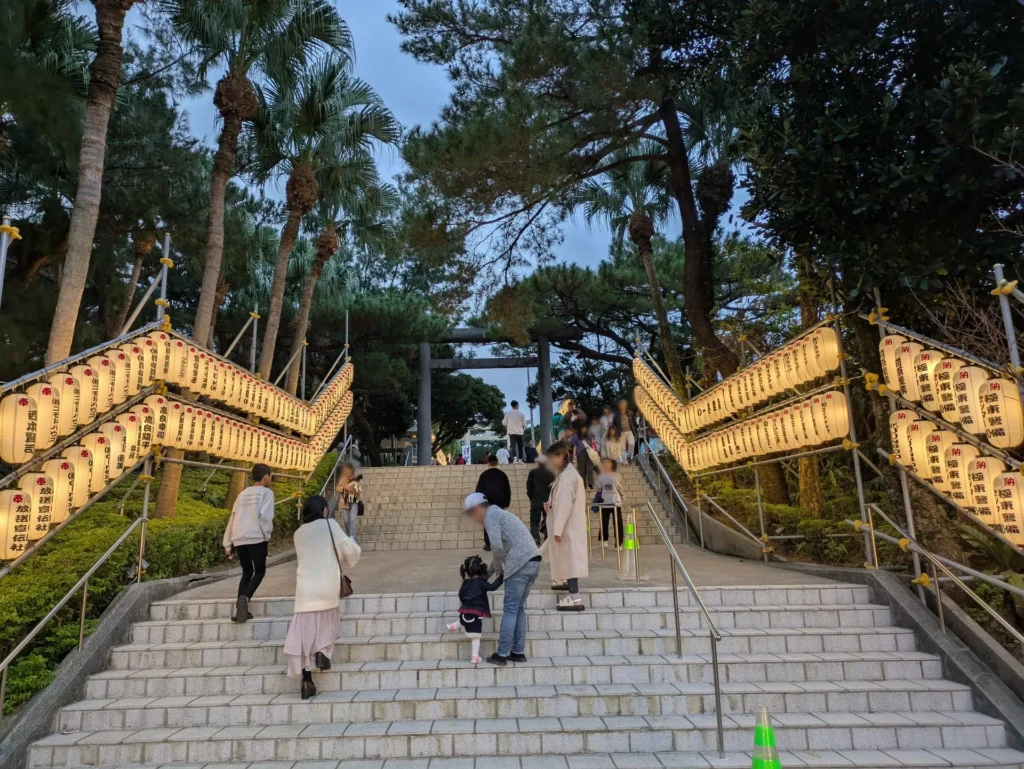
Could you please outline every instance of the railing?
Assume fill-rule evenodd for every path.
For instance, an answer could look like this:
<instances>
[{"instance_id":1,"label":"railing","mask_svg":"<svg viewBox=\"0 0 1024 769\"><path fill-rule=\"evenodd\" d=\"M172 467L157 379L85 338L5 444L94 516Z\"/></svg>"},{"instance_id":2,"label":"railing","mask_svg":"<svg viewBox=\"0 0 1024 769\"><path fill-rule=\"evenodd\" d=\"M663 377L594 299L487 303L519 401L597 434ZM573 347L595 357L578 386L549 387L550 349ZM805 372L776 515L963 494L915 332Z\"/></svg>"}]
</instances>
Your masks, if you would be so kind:
<instances>
[{"instance_id":1,"label":"railing","mask_svg":"<svg viewBox=\"0 0 1024 769\"><path fill-rule=\"evenodd\" d=\"M83 648L85 633L85 623L89 580L132 534L136 529L140 530L138 557L134 579L136 583L140 582L144 568L146 526L148 521L151 484L151 459L148 455L142 462L145 482L142 513L95 563L57 603L7 655L0 663L0 720L3 716L8 671L11 664L25 648L29 645L69 602L75 594L81 591L78 650ZM131 473L124 473L116 483L123 481ZM117 483L107 487L107 491Z\"/></svg>"},{"instance_id":2,"label":"railing","mask_svg":"<svg viewBox=\"0 0 1024 769\"><path fill-rule=\"evenodd\" d=\"M338 451L338 456L322 487L318 493L326 498L328 489L333 489L336 485L336 478L338 470L346 460L354 437L350 435L346 439L343 445Z\"/></svg>"},{"instance_id":3,"label":"railing","mask_svg":"<svg viewBox=\"0 0 1024 769\"><path fill-rule=\"evenodd\" d=\"M669 474L651 445L646 436L646 425L640 425L638 440L648 451L638 453L638 463L650 483L660 492L664 486L669 504L669 512L670 516L674 513L675 505L679 505L682 515L684 534L687 544L690 540L688 515L689 508L686 502L676 488ZM704 548L703 520L699 516L698 523L701 547ZM656 467L657 472L650 466L645 463L645 459Z\"/></svg>"},{"instance_id":4,"label":"railing","mask_svg":"<svg viewBox=\"0 0 1024 769\"><path fill-rule=\"evenodd\" d=\"M725 749L717 643L722 640L722 636L680 558L664 526L658 517L649 500L645 504L669 553L677 649L678 656L683 657L682 647L677 572L681 574L694 602L708 627L712 662L715 703L716 707L717 745L720 758L724 758Z\"/></svg>"}]
</instances>

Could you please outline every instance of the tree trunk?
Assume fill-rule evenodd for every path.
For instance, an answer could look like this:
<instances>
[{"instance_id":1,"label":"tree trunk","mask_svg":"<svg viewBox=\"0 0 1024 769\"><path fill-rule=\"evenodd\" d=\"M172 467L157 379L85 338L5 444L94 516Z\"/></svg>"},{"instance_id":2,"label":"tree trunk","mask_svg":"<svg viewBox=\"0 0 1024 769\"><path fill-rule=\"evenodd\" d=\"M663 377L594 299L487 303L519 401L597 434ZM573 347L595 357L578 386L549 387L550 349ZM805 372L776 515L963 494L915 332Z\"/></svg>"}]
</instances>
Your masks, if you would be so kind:
<instances>
[{"instance_id":1,"label":"tree trunk","mask_svg":"<svg viewBox=\"0 0 1024 769\"><path fill-rule=\"evenodd\" d=\"M296 321L296 326L290 356L295 356L301 348L307 332L312 301L316 285L325 266L326 260L319 252L311 264L309 274L305 283ZM297 357L290 369L287 376L287 391L292 395L296 395L301 369L301 359Z\"/></svg>"},{"instance_id":2,"label":"tree trunk","mask_svg":"<svg viewBox=\"0 0 1024 769\"><path fill-rule=\"evenodd\" d=\"M125 324L131 309L134 297L141 274L143 262L143 254L136 253L133 264L133 269L126 289L126 293L115 321L113 329L114 335L119 335Z\"/></svg>"},{"instance_id":3,"label":"tree trunk","mask_svg":"<svg viewBox=\"0 0 1024 769\"><path fill-rule=\"evenodd\" d=\"M674 340L659 280L657 276L651 239L653 235L653 224L650 218L641 212L634 212L630 219L629 227L631 239L636 246L647 275L653 307L657 320L667 367L673 389L682 399L686 399L685 377Z\"/></svg>"},{"instance_id":4,"label":"tree trunk","mask_svg":"<svg viewBox=\"0 0 1024 769\"><path fill-rule=\"evenodd\" d=\"M359 436L362 446L363 451L369 455L372 466L377 467L383 466L380 455L378 446L371 426L364 412L358 405L353 405L352 414L355 428Z\"/></svg>"},{"instance_id":5,"label":"tree trunk","mask_svg":"<svg viewBox=\"0 0 1024 769\"><path fill-rule=\"evenodd\" d=\"M224 278L220 278L218 282L215 298L215 307L221 307L230 290L230 286ZM211 351L215 349L215 332L217 317L216 312L211 320L210 328L206 340L206 347Z\"/></svg>"},{"instance_id":6,"label":"tree trunk","mask_svg":"<svg viewBox=\"0 0 1024 769\"><path fill-rule=\"evenodd\" d=\"M274 359L274 354L282 316L289 258L298 237L302 215L300 211L291 209L280 239L264 332L263 342L259 367L259 372L264 380L270 380Z\"/></svg>"},{"instance_id":7,"label":"tree trunk","mask_svg":"<svg viewBox=\"0 0 1024 769\"><path fill-rule=\"evenodd\" d=\"M246 474L243 472L231 472L225 498L222 507L225 509L231 510L238 496L246 487ZM238 461L232 464L236 467L245 468L249 465L244 461Z\"/></svg>"},{"instance_id":8,"label":"tree trunk","mask_svg":"<svg viewBox=\"0 0 1024 769\"><path fill-rule=\"evenodd\" d=\"M71 353L76 323L87 278L100 205L108 123L119 85L123 56L122 37L125 15L134 0L95 0L99 38L96 56L90 67L90 77L79 159L79 178L70 225L68 249L60 279L60 286L45 359L47 365L68 357Z\"/></svg>"},{"instance_id":9,"label":"tree trunk","mask_svg":"<svg viewBox=\"0 0 1024 769\"><path fill-rule=\"evenodd\" d=\"M823 497L821 485L819 460L815 457L808 457L798 460L798 495L800 508L808 517L821 518L823 509ZM804 254L797 257L797 272L799 281L798 298L802 328L807 329L817 323L820 310L820 299L814 288L814 273L810 255Z\"/></svg>"},{"instance_id":10,"label":"tree trunk","mask_svg":"<svg viewBox=\"0 0 1024 769\"><path fill-rule=\"evenodd\" d=\"M713 301L712 280L712 256L695 201L687 151L674 101L671 97L665 97L659 107L666 134L673 192L677 202L682 222L685 252L683 287L686 315L695 341L702 352L705 364L705 377L712 382L714 370L727 377L739 368L738 356L717 337L712 322Z\"/></svg>"},{"instance_id":11,"label":"tree trunk","mask_svg":"<svg viewBox=\"0 0 1024 769\"><path fill-rule=\"evenodd\" d=\"M791 505L791 500L783 466L780 462L768 465L763 465L757 468L760 481L762 497L763 502L767 504L778 504Z\"/></svg>"},{"instance_id":12,"label":"tree trunk","mask_svg":"<svg viewBox=\"0 0 1024 769\"><path fill-rule=\"evenodd\" d=\"M223 114L223 127L214 161L211 182L210 205L207 228L207 241L204 257L204 270L192 338L202 344L208 340L218 306L218 288L223 257L225 202L226 188L231 177L242 125L242 117L229 111Z\"/></svg>"},{"instance_id":13,"label":"tree trunk","mask_svg":"<svg viewBox=\"0 0 1024 769\"><path fill-rule=\"evenodd\" d=\"M159 518L174 518L176 514L179 487L183 466L176 463L163 463L163 473L157 496L153 516ZM173 459L184 459L184 450L167 448L164 452L165 457Z\"/></svg>"}]
</instances>

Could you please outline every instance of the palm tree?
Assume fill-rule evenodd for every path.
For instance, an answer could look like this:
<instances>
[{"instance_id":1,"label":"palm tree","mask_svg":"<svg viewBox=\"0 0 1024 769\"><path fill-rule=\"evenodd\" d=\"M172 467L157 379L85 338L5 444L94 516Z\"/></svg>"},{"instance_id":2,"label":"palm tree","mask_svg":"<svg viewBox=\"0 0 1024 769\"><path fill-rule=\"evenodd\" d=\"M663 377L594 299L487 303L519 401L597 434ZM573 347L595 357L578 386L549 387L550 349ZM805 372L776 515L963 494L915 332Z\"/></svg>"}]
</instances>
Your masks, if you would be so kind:
<instances>
[{"instance_id":1,"label":"palm tree","mask_svg":"<svg viewBox=\"0 0 1024 769\"><path fill-rule=\"evenodd\" d=\"M280 241L264 332L259 371L264 379L270 379L283 310L289 258L297 238L302 220L315 206L319 192L319 176L324 168L348 161L338 159L369 146L374 142L393 143L399 136L398 124L369 85L348 75L349 59L328 57L302 72L294 89L269 89L270 98L265 100L255 122L257 174L265 179L275 172L287 175L286 196L287 218Z\"/></svg>"},{"instance_id":2,"label":"palm tree","mask_svg":"<svg viewBox=\"0 0 1024 769\"><path fill-rule=\"evenodd\" d=\"M655 266L652 241L657 223L667 218L672 199L669 189L670 168L661 158L632 162L623 162L636 155L657 156L663 154L663 150L657 143L645 141L632 148L618 152L609 161L611 169L581 185L575 192L574 204L582 207L588 223L599 218L607 220L611 227L616 244L621 247L627 234L637 250L648 277L653 307L657 320L667 367L673 388L680 396L685 398L685 380Z\"/></svg>"},{"instance_id":3,"label":"palm tree","mask_svg":"<svg viewBox=\"0 0 1024 769\"><path fill-rule=\"evenodd\" d=\"M70 224L67 250L63 266L55 314L52 322L45 362L49 364L67 357L71 351L77 318L87 277L100 205L108 123L120 82L123 53L122 39L125 16L136 0L92 0L96 10L98 37L95 56L89 69L89 80L79 156L78 182ZM35 9L52 12L60 16L70 16L72 3L37 3L32 4ZM64 26L71 31L81 31L80 26Z\"/></svg>"},{"instance_id":4,"label":"palm tree","mask_svg":"<svg viewBox=\"0 0 1024 769\"><path fill-rule=\"evenodd\" d=\"M299 352L306 336L315 289L326 264L342 245L342 238L348 236L365 248L377 251L385 250L397 235L389 218L399 206L399 193L390 185L379 183L372 160L364 154L361 173L346 173L343 167L333 167L327 176L346 183L344 187L334 186L330 193L322 195L318 209L318 217L323 225L316 241L316 253L310 265L299 306L291 350L292 357ZM296 394L301 368L296 358L288 373L286 388L292 395Z\"/></svg>"},{"instance_id":5,"label":"palm tree","mask_svg":"<svg viewBox=\"0 0 1024 769\"><path fill-rule=\"evenodd\" d=\"M347 53L354 49L348 27L327 0L160 0L160 5L179 37L196 51L199 62L199 74L204 78L212 67L224 67L226 71L216 86L213 99L223 123L211 174L209 211L202 283L193 329L193 338L205 344L208 340L218 303L224 243L225 192L232 173L243 123L254 118L259 104L256 89L250 78L258 74L284 86L294 81L296 72L314 56L325 50ZM182 466L170 463L165 469L157 499L155 515L172 518L175 513ZM172 449L168 455L179 459L182 452Z\"/></svg>"}]
</instances>

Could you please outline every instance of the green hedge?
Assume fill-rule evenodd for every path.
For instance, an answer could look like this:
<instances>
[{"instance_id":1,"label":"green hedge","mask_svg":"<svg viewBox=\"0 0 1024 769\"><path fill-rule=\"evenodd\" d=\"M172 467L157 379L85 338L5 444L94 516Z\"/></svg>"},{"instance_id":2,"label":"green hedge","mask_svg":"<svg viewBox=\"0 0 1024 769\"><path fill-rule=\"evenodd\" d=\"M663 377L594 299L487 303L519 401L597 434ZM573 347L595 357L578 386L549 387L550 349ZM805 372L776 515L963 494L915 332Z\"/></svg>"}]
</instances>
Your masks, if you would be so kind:
<instances>
[{"instance_id":1,"label":"green hedge","mask_svg":"<svg viewBox=\"0 0 1024 769\"><path fill-rule=\"evenodd\" d=\"M5 656L58 601L123 533L129 524L141 514L143 490L140 486L125 500L123 516L117 507L121 496L115 489L107 499L90 508L41 548L39 552L0 581L0 656ZM221 542L229 512L221 507L227 490L229 474L217 472L211 478L208 470L187 468L183 471L176 516L172 519L152 519L147 526L145 579L159 579L201 572L224 563L225 557ZM75 596L9 669L5 712L10 712L51 681L58 663L77 645L80 599ZM138 550L138 536L132 535L90 579L87 608L87 633L94 627L99 616L128 583ZM281 479L273 485L276 499L318 491L338 455L333 453L325 456L305 486L297 479ZM287 502L278 507L273 541L289 541L296 524L295 503ZM151 489L151 504L155 499L160 474Z\"/></svg>"}]
</instances>

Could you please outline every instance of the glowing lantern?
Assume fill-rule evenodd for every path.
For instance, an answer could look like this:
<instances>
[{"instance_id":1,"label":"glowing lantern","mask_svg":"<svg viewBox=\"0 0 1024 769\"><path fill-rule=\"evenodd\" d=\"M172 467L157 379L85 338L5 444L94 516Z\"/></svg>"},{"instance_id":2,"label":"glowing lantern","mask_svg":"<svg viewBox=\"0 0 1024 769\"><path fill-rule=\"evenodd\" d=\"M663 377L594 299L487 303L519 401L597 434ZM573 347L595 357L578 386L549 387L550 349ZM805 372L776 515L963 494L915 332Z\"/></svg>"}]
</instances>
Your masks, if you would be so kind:
<instances>
[{"instance_id":1,"label":"glowing lantern","mask_svg":"<svg viewBox=\"0 0 1024 769\"><path fill-rule=\"evenodd\" d=\"M31 495L19 489L0 490L0 560L11 560L21 556L28 546L31 526Z\"/></svg>"},{"instance_id":2,"label":"glowing lantern","mask_svg":"<svg viewBox=\"0 0 1024 769\"><path fill-rule=\"evenodd\" d=\"M799 405L801 413L801 419L804 425L804 429L809 437L809 445L814 445L829 441L829 439L818 422L821 422L816 413L811 400L809 399Z\"/></svg>"},{"instance_id":3,"label":"glowing lantern","mask_svg":"<svg viewBox=\"0 0 1024 769\"><path fill-rule=\"evenodd\" d=\"M916 382L922 405L930 411L938 411L939 407L937 383L935 377L936 368L945 356L939 351L924 349L916 356L914 365Z\"/></svg>"},{"instance_id":4,"label":"glowing lantern","mask_svg":"<svg viewBox=\"0 0 1024 769\"><path fill-rule=\"evenodd\" d=\"M188 373L188 346L186 342L179 338L171 336L170 343L166 381L175 383L181 385L185 384Z\"/></svg>"},{"instance_id":5,"label":"glowing lantern","mask_svg":"<svg viewBox=\"0 0 1024 769\"><path fill-rule=\"evenodd\" d=\"M147 387L151 385L154 379L158 378L156 374L157 370L158 347L156 342L148 335L137 338L136 342L142 350L141 387Z\"/></svg>"},{"instance_id":6,"label":"glowing lantern","mask_svg":"<svg viewBox=\"0 0 1024 769\"><path fill-rule=\"evenodd\" d=\"M78 365L70 368L68 374L78 382L79 399L76 414L76 426L79 427L90 424L96 419L99 394L99 380L92 366L88 365Z\"/></svg>"},{"instance_id":7,"label":"glowing lantern","mask_svg":"<svg viewBox=\"0 0 1024 769\"><path fill-rule=\"evenodd\" d=\"M988 381L989 375L985 369L977 366L963 366L956 375L954 388L957 407L959 411L961 425L964 430L977 434L982 434L986 432L981 396L981 389L984 383Z\"/></svg>"},{"instance_id":8,"label":"glowing lantern","mask_svg":"<svg viewBox=\"0 0 1024 769\"><path fill-rule=\"evenodd\" d=\"M950 491L945 460L947 449L954 445L958 438L952 431L937 429L928 435L925 444L928 471L925 476L940 491L947 495Z\"/></svg>"},{"instance_id":9,"label":"glowing lantern","mask_svg":"<svg viewBox=\"0 0 1024 769\"><path fill-rule=\"evenodd\" d=\"M118 416L114 421L124 429L125 443L124 467L130 467L134 465L139 458L139 436L141 425L138 415L129 411Z\"/></svg>"},{"instance_id":10,"label":"glowing lantern","mask_svg":"<svg viewBox=\"0 0 1024 769\"><path fill-rule=\"evenodd\" d=\"M891 441L896 459L899 463L908 466L912 465L907 429L910 423L917 419L915 412L905 409L893 411L889 418L889 428Z\"/></svg>"},{"instance_id":11,"label":"glowing lantern","mask_svg":"<svg viewBox=\"0 0 1024 769\"><path fill-rule=\"evenodd\" d=\"M960 423L961 417L957 405L955 387L957 374L966 364L962 361L955 358L943 358L934 372L939 408L939 411L943 418L952 423Z\"/></svg>"},{"instance_id":12,"label":"glowing lantern","mask_svg":"<svg viewBox=\"0 0 1024 769\"><path fill-rule=\"evenodd\" d=\"M79 383L72 375L66 373L53 375L48 382L56 390L60 406L57 431L60 436L69 435L76 430L78 425L79 391Z\"/></svg>"},{"instance_id":13,"label":"glowing lantern","mask_svg":"<svg viewBox=\"0 0 1024 769\"><path fill-rule=\"evenodd\" d=\"M184 425L184 405L177 401L168 401L167 424L165 430L165 434L164 445L171 446L177 448L184 448L185 444Z\"/></svg>"},{"instance_id":14,"label":"glowing lantern","mask_svg":"<svg viewBox=\"0 0 1024 769\"><path fill-rule=\"evenodd\" d=\"M149 334L147 338L153 343L153 347L155 352L151 372L152 379L156 379L169 381L169 365L171 357L171 351L172 337L166 332L159 331Z\"/></svg>"},{"instance_id":15,"label":"glowing lantern","mask_svg":"<svg viewBox=\"0 0 1024 769\"><path fill-rule=\"evenodd\" d=\"M113 362L113 369L111 391L111 406L116 406L128 398L129 389L129 381L132 376L131 368L132 360L122 349L109 351L108 356Z\"/></svg>"},{"instance_id":16,"label":"glowing lantern","mask_svg":"<svg viewBox=\"0 0 1024 769\"><path fill-rule=\"evenodd\" d=\"M990 525L996 524L998 520L997 513L997 499L995 485L996 478L1007 471L1007 465L1000 460L988 457L979 457L968 464L969 476L974 507L973 512L981 520Z\"/></svg>"},{"instance_id":17,"label":"glowing lantern","mask_svg":"<svg viewBox=\"0 0 1024 769\"><path fill-rule=\"evenodd\" d=\"M831 391L815 397L820 399L820 414L822 415L826 433L830 440L846 437L849 432L849 415L845 396L837 391Z\"/></svg>"},{"instance_id":18,"label":"glowing lantern","mask_svg":"<svg viewBox=\"0 0 1024 769\"><path fill-rule=\"evenodd\" d=\"M907 428L907 445L909 449L909 456L910 460L907 464L914 472L923 477L927 478L930 473L927 451L927 438L937 428L932 423L922 420L911 421Z\"/></svg>"},{"instance_id":19,"label":"glowing lantern","mask_svg":"<svg viewBox=\"0 0 1024 769\"><path fill-rule=\"evenodd\" d=\"M948 485L948 495L960 506L970 511L974 509L974 504L969 472L969 463L980 455L977 448L969 444L961 443L955 443L946 449L945 456L945 472Z\"/></svg>"},{"instance_id":20,"label":"glowing lantern","mask_svg":"<svg viewBox=\"0 0 1024 769\"><path fill-rule=\"evenodd\" d=\"M995 491L997 502L997 512L996 527L1001 530L1009 538L1016 543L1024 542L1024 538L1021 525L1024 520L1024 500L1022 500L1022 485L1024 485L1024 478L1019 471L1001 473L995 480Z\"/></svg>"},{"instance_id":21,"label":"glowing lantern","mask_svg":"<svg viewBox=\"0 0 1024 769\"><path fill-rule=\"evenodd\" d=\"M90 493L94 494L102 490L110 481L109 471L110 465L110 444L106 437L98 432L94 432L84 437L81 442L83 447L89 452L92 458L92 470L90 484Z\"/></svg>"},{"instance_id":22,"label":"glowing lantern","mask_svg":"<svg viewBox=\"0 0 1024 769\"><path fill-rule=\"evenodd\" d=\"M48 531L53 518L53 479L45 473L27 473L18 480L19 489L29 495L29 515L30 519L28 535L28 541L40 540Z\"/></svg>"},{"instance_id":23,"label":"glowing lantern","mask_svg":"<svg viewBox=\"0 0 1024 769\"><path fill-rule=\"evenodd\" d=\"M153 411L154 418L152 442L156 444L161 445L165 442L168 419L168 401L166 397L162 395L153 395L148 397L144 400L144 404L150 407Z\"/></svg>"},{"instance_id":24,"label":"glowing lantern","mask_svg":"<svg viewBox=\"0 0 1024 769\"><path fill-rule=\"evenodd\" d=\"M143 348L139 343L133 342L121 346L118 350L126 356L128 364L127 370L128 374L126 392L128 397L136 396L143 387L143 383L146 378L145 365L145 356Z\"/></svg>"},{"instance_id":25,"label":"glowing lantern","mask_svg":"<svg viewBox=\"0 0 1024 769\"><path fill-rule=\"evenodd\" d=\"M798 363L800 362L800 357L796 354L796 344L788 344L779 351L782 359L783 374L788 387L792 389L808 380Z\"/></svg>"},{"instance_id":26,"label":"glowing lantern","mask_svg":"<svg viewBox=\"0 0 1024 769\"><path fill-rule=\"evenodd\" d=\"M214 357L212 354L208 354L209 362L206 387L205 392L212 398L219 399L220 385L220 379L223 372L221 365L223 362Z\"/></svg>"},{"instance_id":27,"label":"glowing lantern","mask_svg":"<svg viewBox=\"0 0 1024 769\"><path fill-rule=\"evenodd\" d=\"M882 372L884 381L888 388L897 392L902 392L896 366L900 347L907 341L905 337L897 335L888 335L881 340L879 347L880 358L882 363Z\"/></svg>"},{"instance_id":28,"label":"glowing lantern","mask_svg":"<svg viewBox=\"0 0 1024 769\"><path fill-rule=\"evenodd\" d=\"M59 436L60 414L60 404L58 390L47 381L30 385L26 390L26 394L36 403L38 416L38 429L36 439L36 450L44 450L53 446Z\"/></svg>"},{"instance_id":29,"label":"glowing lantern","mask_svg":"<svg viewBox=\"0 0 1024 769\"><path fill-rule=\"evenodd\" d=\"M41 467L42 473L52 479L53 485L51 516L51 523L58 524L66 520L74 506L74 490L76 482L74 467L68 459L62 458L55 458L43 463Z\"/></svg>"},{"instance_id":30,"label":"glowing lantern","mask_svg":"<svg viewBox=\"0 0 1024 769\"><path fill-rule=\"evenodd\" d=\"M97 380L96 415L98 416L106 413L114 404L113 396L114 378L114 362L107 355L97 355L87 361L92 369Z\"/></svg>"},{"instance_id":31,"label":"glowing lantern","mask_svg":"<svg viewBox=\"0 0 1024 769\"><path fill-rule=\"evenodd\" d=\"M15 465L24 463L31 459L35 451L39 428L38 411L34 399L25 394L15 393L0 399L0 459L9 464Z\"/></svg>"},{"instance_id":32,"label":"glowing lantern","mask_svg":"<svg viewBox=\"0 0 1024 769\"><path fill-rule=\"evenodd\" d=\"M141 457L148 453L154 441L157 415L153 407L143 403L132 408L129 413L138 418L138 430L137 457Z\"/></svg>"},{"instance_id":33,"label":"glowing lantern","mask_svg":"<svg viewBox=\"0 0 1024 769\"><path fill-rule=\"evenodd\" d=\"M107 439L110 449L107 473L109 478L114 479L120 476L125 468L127 452L125 427L115 421L104 423L99 429L99 433Z\"/></svg>"},{"instance_id":34,"label":"glowing lantern","mask_svg":"<svg viewBox=\"0 0 1024 769\"><path fill-rule=\"evenodd\" d=\"M195 448L197 432L196 415L196 408L186 405L183 409L181 417L181 425L180 434L182 438L182 442L178 447L190 449Z\"/></svg>"},{"instance_id":35,"label":"glowing lantern","mask_svg":"<svg viewBox=\"0 0 1024 769\"><path fill-rule=\"evenodd\" d=\"M830 327L820 327L809 335L814 363L813 369L818 372L818 376L824 376L839 367L839 341L835 330Z\"/></svg>"},{"instance_id":36,"label":"glowing lantern","mask_svg":"<svg viewBox=\"0 0 1024 769\"><path fill-rule=\"evenodd\" d=\"M922 399L916 376L915 365L916 357L923 349L923 345L912 341L907 341L900 345L896 359L896 371L901 393L909 400L916 402Z\"/></svg>"},{"instance_id":37,"label":"glowing lantern","mask_svg":"<svg viewBox=\"0 0 1024 769\"><path fill-rule=\"evenodd\" d=\"M73 468L75 480L72 501L72 507L77 509L87 501L91 493L93 460L91 452L83 446L72 446L62 453L62 458L70 462Z\"/></svg>"},{"instance_id":38,"label":"glowing lantern","mask_svg":"<svg viewBox=\"0 0 1024 769\"><path fill-rule=\"evenodd\" d=\"M1000 448L1014 448L1024 442L1024 412L1022 412L1020 392L1017 383L1004 379L994 379L983 384L980 392L982 403L985 429L987 440L993 445ZM40 405L40 419L42 423L43 409Z\"/></svg>"}]
</instances>

